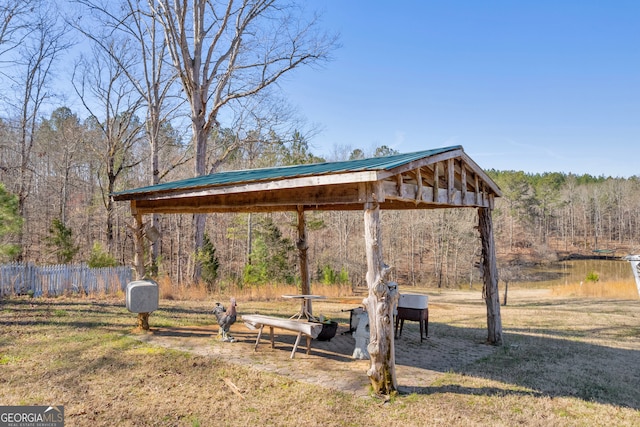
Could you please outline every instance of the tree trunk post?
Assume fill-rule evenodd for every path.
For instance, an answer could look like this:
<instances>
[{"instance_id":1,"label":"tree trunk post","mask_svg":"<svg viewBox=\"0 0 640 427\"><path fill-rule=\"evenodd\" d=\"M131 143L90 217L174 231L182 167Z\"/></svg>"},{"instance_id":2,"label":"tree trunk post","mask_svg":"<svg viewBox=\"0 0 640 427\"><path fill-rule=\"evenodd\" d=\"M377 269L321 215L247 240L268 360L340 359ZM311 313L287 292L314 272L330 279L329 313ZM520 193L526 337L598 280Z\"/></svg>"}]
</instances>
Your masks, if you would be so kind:
<instances>
[{"instance_id":1,"label":"tree trunk post","mask_svg":"<svg viewBox=\"0 0 640 427\"><path fill-rule=\"evenodd\" d=\"M389 395L397 391L397 381L395 369L395 355L393 326L393 311L399 298L395 284L390 286L386 279L391 269L383 261L381 244L380 211L378 201L374 200L365 204L364 215L364 230L366 247L368 295L363 301L369 315L370 333L370 342L368 347L371 363L368 373L374 392L379 395Z\"/></svg>"},{"instance_id":2,"label":"tree trunk post","mask_svg":"<svg viewBox=\"0 0 640 427\"><path fill-rule=\"evenodd\" d=\"M479 228L482 244L483 295L487 308L488 343L495 345L502 345L503 342L498 283L498 273L496 263L496 256L492 222L491 208L478 208L479 224Z\"/></svg>"},{"instance_id":3,"label":"tree trunk post","mask_svg":"<svg viewBox=\"0 0 640 427\"><path fill-rule=\"evenodd\" d=\"M505 288L503 301L503 305L506 306L507 306L508 290L508 285L509 281L507 280L503 282L505 282Z\"/></svg>"},{"instance_id":4,"label":"tree trunk post","mask_svg":"<svg viewBox=\"0 0 640 427\"><path fill-rule=\"evenodd\" d=\"M157 239L151 242L151 263L150 272L152 276L158 276L158 260L160 253L161 239ZM152 224L156 230L160 230L160 215L155 213L152 216Z\"/></svg>"},{"instance_id":5,"label":"tree trunk post","mask_svg":"<svg viewBox=\"0 0 640 427\"><path fill-rule=\"evenodd\" d=\"M131 209L132 213L135 217L136 222L134 243L135 245L135 256L134 261L137 281L145 278L144 251L144 227L142 217L137 211L134 200L131 205ZM137 327L142 330L149 331L149 313L138 313L137 320Z\"/></svg>"},{"instance_id":6,"label":"tree trunk post","mask_svg":"<svg viewBox=\"0 0 640 427\"><path fill-rule=\"evenodd\" d=\"M138 313L137 322L137 328L142 330L149 331L149 317L150 313Z\"/></svg>"},{"instance_id":7,"label":"tree trunk post","mask_svg":"<svg viewBox=\"0 0 640 427\"><path fill-rule=\"evenodd\" d=\"M305 215L303 206L298 205L297 208L297 226L298 238L296 244L298 251L301 282L301 293L307 295L311 293L310 280L308 265L308 246ZM312 315L312 309L311 300L307 300L307 311Z\"/></svg>"},{"instance_id":8,"label":"tree trunk post","mask_svg":"<svg viewBox=\"0 0 640 427\"><path fill-rule=\"evenodd\" d=\"M137 213L137 210L135 206L135 202L132 202L131 211L134 216L136 221L135 236L134 240L135 250L135 254L134 261L137 279L137 280L141 280L145 275L144 256L144 227L142 217L142 215Z\"/></svg>"},{"instance_id":9,"label":"tree trunk post","mask_svg":"<svg viewBox=\"0 0 640 427\"><path fill-rule=\"evenodd\" d=\"M206 214L193 214L193 235L194 247L193 268L191 272L191 279L194 285L200 280L201 276L202 268L201 263L197 259L196 255L198 251L202 249L204 240L204 233L206 221Z\"/></svg>"}]
</instances>

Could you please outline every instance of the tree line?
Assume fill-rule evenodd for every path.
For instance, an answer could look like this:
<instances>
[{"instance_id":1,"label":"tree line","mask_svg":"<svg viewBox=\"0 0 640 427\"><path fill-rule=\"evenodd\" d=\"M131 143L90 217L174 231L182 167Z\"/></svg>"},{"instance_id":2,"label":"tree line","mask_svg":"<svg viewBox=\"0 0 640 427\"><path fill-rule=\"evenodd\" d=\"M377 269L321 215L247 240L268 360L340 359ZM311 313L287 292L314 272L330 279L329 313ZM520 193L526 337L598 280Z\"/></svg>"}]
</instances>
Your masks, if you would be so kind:
<instances>
[{"instance_id":1,"label":"tree line","mask_svg":"<svg viewBox=\"0 0 640 427\"><path fill-rule=\"evenodd\" d=\"M115 204L109 195L117 191L219 171L389 155L395 151L384 145L371 150L337 145L327 159L312 153L313 132L281 98L274 83L297 68L327 61L338 44L336 37L321 30L317 15L294 3L262 0L217 2L201 0L183 2L122 0L115 2L83 0L65 2L62 10L45 0L10 0L0 7L0 97L3 107L0 117L0 260L41 263L86 262L96 266L131 264L133 257L133 224L128 204ZM640 191L638 177L620 178L549 172L544 174L489 170L489 174L504 191L493 212L499 263L548 262L573 253L588 255L605 251L629 252L639 250ZM150 220L161 236L148 246L146 264L150 271L186 283L200 278L214 288L232 283L244 286L296 281L295 214L283 213L264 214L156 215ZM476 211L469 209L383 212L384 253L399 283L456 286L477 281L480 250ZM318 282L364 284L365 269L362 212L317 212L308 214L310 260Z\"/></svg>"},{"instance_id":2,"label":"tree line","mask_svg":"<svg viewBox=\"0 0 640 427\"><path fill-rule=\"evenodd\" d=\"M1 210L2 261L21 259L43 264L66 262L88 262L93 265L129 265L133 258L133 224L128 204L109 205L108 173L93 145L85 145L95 131L91 120L82 121L66 107L62 107L38 123L31 168L34 183L21 214L17 190L20 176L6 160L17 144L4 137L0 194ZM493 216L499 264L552 261L571 254L592 255L601 251L616 251L620 255L637 250L640 239L640 181L638 177L622 178L583 176L561 173L529 174L519 171L488 170L489 174L503 190L503 197L497 199ZM206 216L203 248L194 252L191 239L193 223L190 215L162 215L155 221L160 234L157 257L152 260L149 246L147 265L157 273L181 282L190 281L192 265L197 261L203 266L202 277L213 288L231 283L249 286L272 282L294 283L297 279L296 220L294 213L253 214L212 214ZM399 282L437 286L457 286L478 281L480 248L475 209L445 209L430 211L386 211L382 213L385 256ZM309 212L308 217L310 258L316 281L323 283L347 283L363 286L365 272L362 212ZM262 133L251 132L250 140L231 150L220 170L319 162L326 160L313 154L305 137L297 132L283 138L272 132ZM144 164L134 160L146 158L148 147L143 137L137 139L126 170L115 189L137 188L148 184ZM176 133L165 128L163 158L188 158L189 145L181 143ZM343 149L341 160L392 154L393 150L383 146L369 153L361 149ZM186 161L166 175L168 180L189 176L189 165ZM229 137L230 130L217 137Z\"/></svg>"}]
</instances>

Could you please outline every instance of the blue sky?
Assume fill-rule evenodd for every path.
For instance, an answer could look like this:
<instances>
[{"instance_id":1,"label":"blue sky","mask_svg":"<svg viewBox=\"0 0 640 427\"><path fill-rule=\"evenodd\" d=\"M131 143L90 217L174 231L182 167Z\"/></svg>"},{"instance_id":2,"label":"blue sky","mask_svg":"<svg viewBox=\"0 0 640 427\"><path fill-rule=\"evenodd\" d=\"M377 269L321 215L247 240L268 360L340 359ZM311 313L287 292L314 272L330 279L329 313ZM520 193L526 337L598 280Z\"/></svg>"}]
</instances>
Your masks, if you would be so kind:
<instances>
[{"instance_id":1,"label":"blue sky","mask_svg":"<svg viewBox=\"0 0 640 427\"><path fill-rule=\"evenodd\" d=\"M314 2L324 11L323 27L341 33L341 47L327 66L298 70L281 84L289 100L309 122L317 124L322 131L311 140L312 152L327 156L339 146L368 150L386 144L402 153L459 144L482 168L531 172L556 172L627 177L640 173L640 1L610 0L509 0L367 1L323 0Z\"/></svg>"}]
</instances>

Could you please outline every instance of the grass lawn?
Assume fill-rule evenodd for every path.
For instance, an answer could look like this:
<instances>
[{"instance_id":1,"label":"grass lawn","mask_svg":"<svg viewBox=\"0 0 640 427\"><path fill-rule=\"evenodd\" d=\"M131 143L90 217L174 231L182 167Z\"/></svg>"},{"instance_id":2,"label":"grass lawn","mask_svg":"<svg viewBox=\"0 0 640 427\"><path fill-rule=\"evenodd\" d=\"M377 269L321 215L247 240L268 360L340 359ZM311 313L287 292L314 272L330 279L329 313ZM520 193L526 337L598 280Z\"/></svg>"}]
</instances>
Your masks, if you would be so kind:
<instances>
[{"instance_id":1,"label":"grass lawn","mask_svg":"<svg viewBox=\"0 0 640 427\"><path fill-rule=\"evenodd\" d=\"M14 297L0 300L0 405L64 405L66 426L295 426L428 426L519 425L640 426L640 301L556 296L546 290L510 290L509 305L501 308L506 345L454 369L439 373L428 382L407 388L386 403L365 393L359 395L297 380L292 376L268 372L222 357L200 355L189 350L162 347L142 341L132 332L136 318L124 308L122 299L94 298L39 298ZM424 291L430 294L430 336L434 342L450 336L460 340L477 340L486 324L484 305L477 291ZM151 327L210 326L212 301L179 301L161 300L161 309L150 316ZM238 301L242 311L285 315L290 308L274 301ZM344 324L349 317L329 302L318 309ZM288 360L289 349L275 355L293 367L299 359ZM408 323L404 330L417 329L417 324Z\"/></svg>"}]
</instances>

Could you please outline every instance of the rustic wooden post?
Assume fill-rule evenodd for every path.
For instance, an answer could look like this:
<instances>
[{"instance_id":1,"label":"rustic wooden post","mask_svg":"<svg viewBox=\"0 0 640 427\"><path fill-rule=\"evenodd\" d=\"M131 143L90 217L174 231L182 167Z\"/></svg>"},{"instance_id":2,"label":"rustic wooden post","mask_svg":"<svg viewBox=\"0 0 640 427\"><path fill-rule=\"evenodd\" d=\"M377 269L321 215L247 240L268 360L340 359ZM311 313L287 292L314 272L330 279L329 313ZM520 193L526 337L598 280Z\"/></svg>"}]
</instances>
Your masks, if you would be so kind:
<instances>
[{"instance_id":1,"label":"rustic wooden post","mask_svg":"<svg viewBox=\"0 0 640 427\"><path fill-rule=\"evenodd\" d=\"M310 279L308 265L308 243L307 239L305 215L303 206L299 205L297 208L297 224L298 238L296 245L298 250L301 281L301 293L307 295L311 293L310 284ZM311 300L306 300L308 314L312 314L312 309Z\"/></svg>"},{"instance_id":2,"label":"rustic wooden post","mask_svg":"<svg viewBox=\"0 0 640 427\"><path fill-rule=\"evenodd\" d=\"M134 265L135 263L136 279L141 280L145 276L144 257L144 227L142 219L142 215L138 214L133 205L132 206L132 212L135 218L136 222L134 244L135 248Z\"/></svg>"},{"instance_id":3,"label":"rustic wooden post","mask_svg":"<svg viewBox=\"0 0 640 427\"><path fill-rule=\"evenodd\" d=\"M149 314L151 313L138 313L137 322L137 328L143 330L147 331L150 329L149 326Z\"/></svg>"},{"instance_id":4,"label":"rustic wooden post","mask_svg":"<svg viewBox=\"0 0 640 427\"><path fill-rule=\"evenodd\" d=\"M142 217L142 215L138 213L135 207L135 201L132 202L131 211L135 218L136 222L134 245L135 245L135 254L134 261L136 273L136 279L140 280L145 277L144 254L144 227ZM149 330L149 313L138 313L137 322L137 328L144 330Z\"/></svg>"},{"instance_id":5,"label":"rustic wooden post","mask_svg":"<svg viewBox=\"0 0 640 427\"><path fill-rule=\"evenodd\" d=\"M373 195L373 200L366 203L364 207L364 230L366 247L368 295L363 301L369 315L370 331L370 341L368 348L371 364L367 373L371 381L374 392L380 395L389 395L397 391L397 381L395 369L395 356L393 326L393 311L399 299L399 295L394 285L390 287L387 278L391 268L383 262L381 242L380 211L378 202L375 197L370 190L369 195Z\"/></svg>"},{"instance_id":6,"label":"rustic wooden post","mask_svg":"<svg viewBox=\"0 0 640 427\"><path fill-rule=\"evenodd\" d=\"M487 308L487 318L488 336L487 340L490 344L497 345L503 345L502 328L498 284L498 273L496 263L496 256L494 239L492 221L491 208L478 208L479 224L479 230L481 235L482 247L483 294Z\"/></svg>"}]
</instances>

